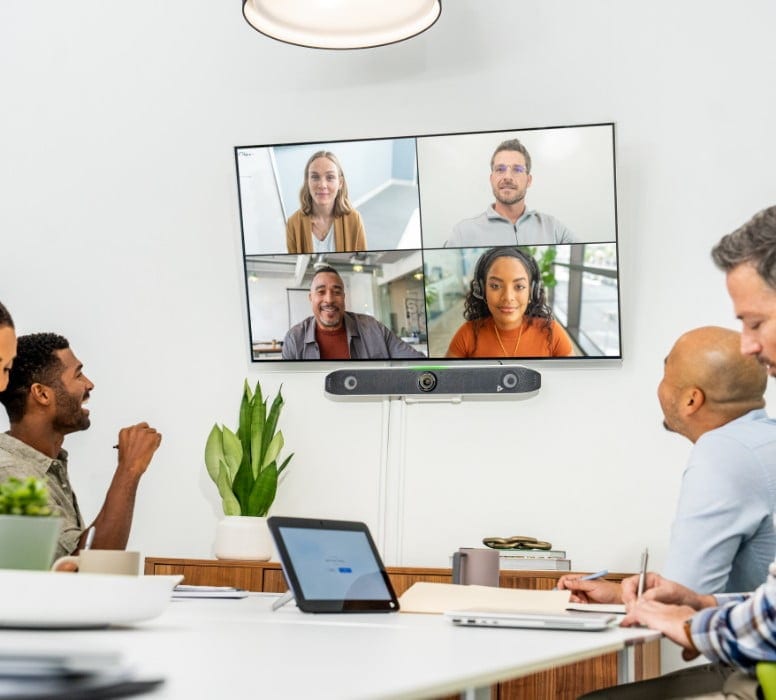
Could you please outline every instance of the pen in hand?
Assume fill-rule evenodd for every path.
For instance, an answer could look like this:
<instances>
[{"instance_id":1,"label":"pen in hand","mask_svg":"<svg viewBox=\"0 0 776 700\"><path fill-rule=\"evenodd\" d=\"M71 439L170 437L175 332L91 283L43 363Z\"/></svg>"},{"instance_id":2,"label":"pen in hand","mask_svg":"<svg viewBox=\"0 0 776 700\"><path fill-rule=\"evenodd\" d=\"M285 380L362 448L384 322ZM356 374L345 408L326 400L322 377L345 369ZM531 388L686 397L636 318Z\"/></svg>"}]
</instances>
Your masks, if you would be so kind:
<instances>
[{"instance_id":1,"label":"pen in hand","mask_svg":"<svg viewBox=\"0 0 776 700\"><path fill-rule=\"evenodd\" d=\"M595 580L601 578L605 576L609 573L608 570L604 569L595 573L588 574L584 576L580 577L576 580L585 580L583 581L591 580ZM555 587L558 589L558 586Z\"/></svg>"},{"instance_id":2,"label":"pen in hand","mask_svg":"<svg viewBox=\"0 0 776 700\"><path fill-rule=\"evenodd\" d=\"M642 554L637 591L637 597L640 598L643 594L646 581L648 562L648 548L645 548Z\"/></svg>"},{"instance_id":3,"label":"pen in hand","mask_svg":"<svg viewBox=\"0 0 776 700\"><path fill-rule=\"evenodd\" d=\"M609 573L608 570L604 569L595 573L593 573L580 577L579 581L580 580L595 580L601 578L605 576Z\"/></svg>"}]
</instances>

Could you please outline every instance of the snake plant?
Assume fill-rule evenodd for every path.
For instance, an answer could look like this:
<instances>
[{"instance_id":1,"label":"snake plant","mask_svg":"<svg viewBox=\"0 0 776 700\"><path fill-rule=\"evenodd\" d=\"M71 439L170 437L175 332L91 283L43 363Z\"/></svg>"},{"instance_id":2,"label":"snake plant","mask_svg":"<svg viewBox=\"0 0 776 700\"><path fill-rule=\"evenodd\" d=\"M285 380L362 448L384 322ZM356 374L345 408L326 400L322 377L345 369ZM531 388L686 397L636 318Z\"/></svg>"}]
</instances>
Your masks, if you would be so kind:
<instances>
[{"instance_id":1,"label":"snake plant","mask_svg":"<svg viewBox=\"0 0 776 700\"><path fill-rule=\"evenodd\" d=\"M266 516L275 498L279 476L293 457L293 452L278 467L278 459L284 444L283 433L275 428L284 403L280 388L268 411L267 400L263 398L260 381L252 392L246 379L239 411L239 424L235 433L225 426L214 425L207 439L205 450L205 461L208 472L218 489L225 515Z\"/></svg>"}]
</instances>

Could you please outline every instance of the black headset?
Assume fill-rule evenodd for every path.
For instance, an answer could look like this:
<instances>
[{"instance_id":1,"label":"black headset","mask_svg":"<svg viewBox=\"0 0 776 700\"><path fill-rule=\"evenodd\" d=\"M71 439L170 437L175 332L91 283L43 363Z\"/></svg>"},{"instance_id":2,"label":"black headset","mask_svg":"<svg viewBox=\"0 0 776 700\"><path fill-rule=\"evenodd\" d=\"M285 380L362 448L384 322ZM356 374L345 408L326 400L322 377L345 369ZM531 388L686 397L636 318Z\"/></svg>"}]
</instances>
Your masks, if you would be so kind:
<instances>
[{"instance_id":1,"label":"black headset","mask_svg":"<svg viewBox=\"0 0 776 700\"><path fill-rule=\"evenodd\" d=\"M518 259L525 267L531 278L529 305L541 304L541 293L542 289L540 272L536 261L533 257L514 247L507 247L503 248L494 248L489 250L481 256L476 264L474 278L471 283L471 293L475 298L485 300L485 276L492 263L499 257L512 257Z\"/></svg>"}]
</instances>

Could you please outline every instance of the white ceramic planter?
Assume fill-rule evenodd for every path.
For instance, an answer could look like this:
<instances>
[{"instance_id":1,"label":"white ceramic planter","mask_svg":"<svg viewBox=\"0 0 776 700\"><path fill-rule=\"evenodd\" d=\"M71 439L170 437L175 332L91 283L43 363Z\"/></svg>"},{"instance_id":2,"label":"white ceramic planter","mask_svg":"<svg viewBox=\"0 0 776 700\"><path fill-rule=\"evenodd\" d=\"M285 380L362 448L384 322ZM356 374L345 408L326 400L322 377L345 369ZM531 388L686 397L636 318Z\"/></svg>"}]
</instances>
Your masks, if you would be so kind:
<instances>
[{"instance_id":1,"label":"white ceramic planter","mask_svg":"<svg viewBox=\"0 0 776 700\"><path fill-rule=\"evenodd\" d=\"M260 561L266 561L270 559L273 551L271 538L265 517L241 516L226 516L217 524L214 548L214 555L219 559L230 559Z\"/></svg>"}]
</instances>

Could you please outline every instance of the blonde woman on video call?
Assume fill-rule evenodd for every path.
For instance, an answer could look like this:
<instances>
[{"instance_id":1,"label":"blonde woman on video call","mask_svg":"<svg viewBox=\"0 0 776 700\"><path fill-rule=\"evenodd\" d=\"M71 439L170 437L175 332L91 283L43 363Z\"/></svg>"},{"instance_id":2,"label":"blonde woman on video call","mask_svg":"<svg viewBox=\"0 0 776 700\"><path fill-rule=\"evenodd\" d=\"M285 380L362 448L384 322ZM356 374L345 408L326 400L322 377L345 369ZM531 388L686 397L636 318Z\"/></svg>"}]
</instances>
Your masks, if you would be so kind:
<instances>
[{"instance_id":1,"label":"blonde woman on video call","mask_svg":"<svg viewBox=\"0 0 776 700\"><path fill-rule=\"evenodd\" d=\"M501 247L488 250L479 258L465 301L464 317L466 321L455 333L448 348L447 357L465 358L470 357L487 358L569 356L573 355L573 346L565 330L554 318L548 305L538 266L534 258L515 247Z\"/></svg>"},{"instance_id":2,"label":"blonde woman on video call","mask_svg":"<svg viewBox=\"0 0 776 700\"><path fill-rule=\"evenodd\" d=\"M311 156L305 167L303 184L300 191L300 209L289 217L286 227L287 247L288 253L300 254L351 251L362 251L366 249L366 238L362 218L349 201L347 185L340 163L334 154L328 151L318 151Z\"/></svg>"}]
</instances>

